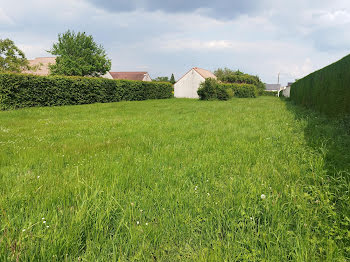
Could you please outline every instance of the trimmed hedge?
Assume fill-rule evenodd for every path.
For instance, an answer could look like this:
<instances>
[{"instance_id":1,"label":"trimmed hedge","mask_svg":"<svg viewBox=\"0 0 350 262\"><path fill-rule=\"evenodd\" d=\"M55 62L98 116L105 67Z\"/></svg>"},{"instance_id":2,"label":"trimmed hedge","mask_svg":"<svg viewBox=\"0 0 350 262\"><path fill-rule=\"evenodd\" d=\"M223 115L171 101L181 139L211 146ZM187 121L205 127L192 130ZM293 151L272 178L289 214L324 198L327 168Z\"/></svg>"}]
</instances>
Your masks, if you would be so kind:
<instances>
[{"instance_id":1,"label":"trimmed hedge","mask_svg":"<svg viewBox=\"0 0 350 262\"><path fill-rule=\"evenodd\" d=\"M249 84L242 84L234 83L230 84L226 83L224 84L218 84L221 86L225 88L226 89L231 89L233 92L235 97L242 98L256 98L258 94L258 91L255 85Z\"/></svg>"},{"instance_id":2,"label":"trimmed hedge","mask_svg":"<svg viewBox=\"0 0 350 262\"><path fill-rule=\"evenodd\" d=\"M342 59L299 80L291 86L290 98L297 104L303 105L303 106L314 109L330 116L337 116L350 115L350 54Z\"/></svg>"},{"instance_id":3,"label":"trimmed hedge","mask_svg":"<svg viewBox=\"0 0 350 262\"><path fill-rule=\"evenodd\" d=\"M197 92L201 100L228 100L234 96L240 98L257 97L257 90L254 85L246 84L242 84L232 83L234 84L220 83L214 79L208 78L201 85Z\"/></svg>"},{"instance_id":4,"label":"trimmed hedge","mask_svg":"<svg viewBox=\"0 0 350 262\"><path fill-rule=\"evenodd\" d=\"M277 96L278 95L278 91L265 91L267 90L264 91L259 95L264 96ZM282 91L281 90L280 94L284 93Z\"/></svg>"},{"instance_id":5,"label":"trimmed hedge","mask_svg":"<svg viewBox=\"0 0 350 262\"><path fill-rule=\"evenodd\" d=\"M173 86L169 83L161 83L125 80L114 80L102 78L82 77L52 76L40 76L24 74L19 74L5 73L0 75L0 109L4 110L18 108L40 106L49 106L72 105L98 103L116 102L124 100L131 101L135 100L162 99L173 97Z\"/></svg>"}]
</instances>

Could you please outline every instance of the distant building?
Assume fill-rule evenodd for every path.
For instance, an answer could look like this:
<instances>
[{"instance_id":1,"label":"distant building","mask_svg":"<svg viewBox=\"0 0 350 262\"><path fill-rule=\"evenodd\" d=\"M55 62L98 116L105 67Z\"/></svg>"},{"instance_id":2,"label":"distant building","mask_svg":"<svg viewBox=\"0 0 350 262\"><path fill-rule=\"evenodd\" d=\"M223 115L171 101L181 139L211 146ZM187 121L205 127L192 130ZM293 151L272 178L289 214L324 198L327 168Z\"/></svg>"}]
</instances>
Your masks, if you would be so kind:
<instances>
[{"instance_id":1,"label":"distant building","mask_svg":"<svg viewBox=\"0 0 350 262\"><path fill-rule=\"evenodd\" d=\"M265 91L275 92L279 92L281 89L281 85L279 84L265 84L266 88L265 87Z\"/></svg>"},{"instance_id":2,"label":"distant building","mask_svg":"<svg viewBox=\"0 0 350 262\"><path fill-rule=\"evenodd\" d=\"M109 72L109 73L113 79L131 80L148 81L148 82L152 81L151 77L149 76L148 72Z\"/></svg>"},{"instance_id":3,"label":"distant building","mask_svg":"<svg viewBox=\"0 0 350 262\"><path fill-rule=\"evenodd\" d=\"M50 74L49 65L51 64L55 64L56 62L56 57L39 57L32 60L28 60L30 66L33 67L38 68L35 70L26 70L21 73L30 74L31 74L43 76L46 76Z\"/></svg>"},{"instance_id":4,"label":"distant building","mask_svg":"<svg viewBox=\"0 0 350 262\"><path fill-rule=\"evenodd\" d=\"M290 93L291 87L294 82L288 82L287 86L283 89L283 96L288 97L290 97Z\"/></svg>"},{"instance_id":5,"label":"distant building","mask_svg":"<svg viewBox=\"0 0 350 262\"><path fill-rule=\"evenodd\" d=\"M216 79L216 76L211 72L207 70L196 67L195 67L190 70L175 83L174 88L174 96L178 98L199 98L197 91L200 86L201 83L205 81L205 79L209 78L213 78Z\"/></svg>"}]
</instances>

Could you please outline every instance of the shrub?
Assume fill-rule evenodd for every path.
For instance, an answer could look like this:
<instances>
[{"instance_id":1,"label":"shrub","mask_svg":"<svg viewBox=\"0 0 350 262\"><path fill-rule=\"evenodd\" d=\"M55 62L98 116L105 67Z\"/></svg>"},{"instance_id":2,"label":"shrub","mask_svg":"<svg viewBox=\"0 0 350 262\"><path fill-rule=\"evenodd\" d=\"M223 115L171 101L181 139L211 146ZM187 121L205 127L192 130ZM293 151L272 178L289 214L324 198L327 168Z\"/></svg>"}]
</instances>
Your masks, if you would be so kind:
<instances>
[{"instance_id":1,"label":"shrub","mask_svg":"<svg viewBox=\"0 0 350 262\"><path fill-rule=\"evenodd\" d=\"M0 75L0 109L8 109L38 106L49 106L72 105L98 103L115 102L123 100L140 100L169 98L173 97L173 86L169 83L160 83L125 80L115 80L100 78L53 76L39 76L23 74L16 74L6 73Z\"/></svg>"},{"instance_id":2,"label":"shrub","mask_svg":"<svg viewBox=\"0 0 350 262\"><path fill-rule=\"evenodd\" d=\"M316 110L331 116L335 116L350 115L350 54L342 59L297 81L291 87L290 98L296 103Z\"/></svg>"},{"instance_id":3,"label":"shrub","mask_svg":"<svg viewBox=\"0 0 350 262\"><path fill-rule=\"evenodd\" d=\"M264 91L259 95L266 96L277 96L278 95L278 91ZM282 91L281 90L280 94L284 93Z\"/></svg>"},{"instance_id":4,"label":"shrub","mask_svg":"<svg viewBox=\"0 0 350 262\"><path fill-rule=\"evenodd\" d=\"M219 85L223 87L226 89L231 89L234 94L235 97L242 98L253 98L257 97L258 93L257 89L254 85L248 84L236 84L238 83L230 84L223 84L223 83Z\"/></svg>"},{"instance_id":5,"label":"shrub","mask_svg":"<svg viewBox=\"0 0 350 262\"><path fill-rule=\"evenodd\" d=\"M233 96L241 98L256 97L257 95L257 90L254 85L246 84L230 84L220 83L214 79L208 78L203 82L197 92L201 100L216 100L214 99L223 100L227 100L233 97Z\"/></svg>"},{"instance_id":6,"label":"shrub","mask_svg":"<svg viewBox=\"0 0 350 262\"><path fill-rule=\"evenodd\" d=\"M256 94L261 95L265 89L265 85L260 79L258 76L250 75L242 72L238 70L236 71L225 68L223 69L217 69L214 73L219 81L226 83L246 84L250 84L255 86L258 92L259 93Z\"/></svg>"}]
</instances>

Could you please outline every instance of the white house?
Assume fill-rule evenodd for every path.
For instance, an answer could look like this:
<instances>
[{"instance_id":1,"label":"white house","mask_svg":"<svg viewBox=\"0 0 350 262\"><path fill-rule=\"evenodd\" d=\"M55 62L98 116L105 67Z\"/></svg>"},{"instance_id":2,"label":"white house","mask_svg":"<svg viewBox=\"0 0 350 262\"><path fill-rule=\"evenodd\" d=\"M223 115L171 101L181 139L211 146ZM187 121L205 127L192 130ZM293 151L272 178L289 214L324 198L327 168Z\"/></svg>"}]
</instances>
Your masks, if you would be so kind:
<instances>
[{"instance_id":1,"label":"white house","mask_svg":"<svg viewBox=\"0 0 350 262\"><path fill-rule=\"evenodd\" d=\"M216 76L211 72L207 70L195 67L190 70L181 78L175 83L174 88L174 96L178 98L199 98L197 91L200 86L200 83L204 82L206 78L212 78L216 79Z\"/></svg>"}]
</instances>

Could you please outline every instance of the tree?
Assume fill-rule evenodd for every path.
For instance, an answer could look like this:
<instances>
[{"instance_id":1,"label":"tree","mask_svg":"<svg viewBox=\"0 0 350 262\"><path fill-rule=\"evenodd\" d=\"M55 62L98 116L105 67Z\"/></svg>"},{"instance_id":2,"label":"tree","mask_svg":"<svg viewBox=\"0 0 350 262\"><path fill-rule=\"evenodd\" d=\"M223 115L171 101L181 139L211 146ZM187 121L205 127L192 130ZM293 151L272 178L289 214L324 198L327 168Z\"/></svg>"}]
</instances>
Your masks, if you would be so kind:
<instances>
[{"instance_id":1,"label":"tree","mask_svg":"<svg viewBox=\"0 0 350 262\"><path fill-rule=\"evenodd\" d=\"M216 70L215 69L214 73L217 77L217 81L218 80L225 83L242 83L255 85L260 95L265 89L265 85L260 79L258 76L256 76L244 73L238 70L236 71L226 68L222 69L220 68Z\"/></svg>"},{"instance_id":2,"label":"tree","mask_svg":"<svg viewBox=\"0 0 350 262\"><path fill-rule=\"evenodd\" d=\"M27 59L24 53L16 46L12 40L8 39L0 39L0 72L13 72L18 73L23 71L24 70L30 70L31 68Z\"/></svg>"},{"instance_id":3,"label":"tree","mask_svg":"<svg viewBox=\"0 0 350 262\"><path fill-rule=\"evenodd\" d=\"M80 76L95 76L97 77L103 75L111 69L111 60L107 58L106 52L102 46L95 43L92 36L80 32L76 33L73 31L68 30L67 32L58 35L58 42L53 44L53 47L47 52L57 56L56 63L49 66L50 68L51 74L57 75Z\"/></svg>"},{"instance_id":4,"label":"tree","mask_svg":"<svg viewBox=\"0 0 350 262\"><path fill-rule=\"evenodd\" d=\"M174 74L172 74L170 79L170 83L173 84L175 84L176 81L175 80Z\"/></svg>"},{"instance_id":5,"label":"tree","mask_svg":"<svg viewBox=\"0 0 350 262\"><path fill-rule=\"evenodd\" d=\"M169 82L169 78L167 77L158 77L154 79L153 80L153 81L158 82Z\"/></svg>"}]
</instances>

